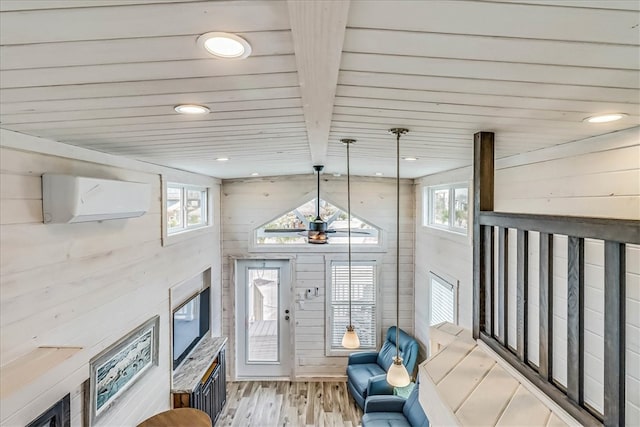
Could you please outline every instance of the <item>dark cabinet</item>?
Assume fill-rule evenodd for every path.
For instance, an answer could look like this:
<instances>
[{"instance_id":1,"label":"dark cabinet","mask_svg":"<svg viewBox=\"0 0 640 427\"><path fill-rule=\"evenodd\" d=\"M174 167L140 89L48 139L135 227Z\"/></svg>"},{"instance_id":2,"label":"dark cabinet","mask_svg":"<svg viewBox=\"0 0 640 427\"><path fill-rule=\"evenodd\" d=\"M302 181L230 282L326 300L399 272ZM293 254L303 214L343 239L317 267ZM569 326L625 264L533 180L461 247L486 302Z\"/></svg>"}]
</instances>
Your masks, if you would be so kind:
<instances>
[{"instance_id":1,"label":"dark cabinet","mask_svg":"<svg viewBox=\"0 0 640 427\"><path fill-rule=\"evenodd\" d=\"M218 355L190 395L184 393L174 394L174 408L186 407L190 407L202 410L210 416L213 424L216 422L226 402L225 360L225 352L223 348Z\"/></svg>"}]
</instances>

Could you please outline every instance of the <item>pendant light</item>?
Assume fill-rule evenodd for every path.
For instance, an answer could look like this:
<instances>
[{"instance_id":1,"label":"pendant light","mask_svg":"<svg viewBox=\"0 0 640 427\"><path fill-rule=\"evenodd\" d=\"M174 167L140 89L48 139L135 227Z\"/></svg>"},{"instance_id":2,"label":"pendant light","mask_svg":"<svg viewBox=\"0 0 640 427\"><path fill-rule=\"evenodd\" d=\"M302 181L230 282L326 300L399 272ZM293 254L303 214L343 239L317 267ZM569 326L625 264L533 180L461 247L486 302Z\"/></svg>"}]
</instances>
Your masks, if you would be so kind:
<instances>
[{"instance_id":1,"label":"pendant light","mask_svg":"<svg viewBox=\"0 0 640 427\"><path fill-rule=\"evenodd\" d=\"M356 349L360 347L360 341L358 336L352 323L352 309L351 305L352 299L352 282L351 278L352 272L351 233L351 219L350 186L350 157L349 153L350 145L357 141L353 139L341 139L341 142L346 145L347 153L347 198L348 220L348 276L349 298L349 323L346 329L347 329L342 339L342 346L347 349Z\"/></svg>"},{"instance_id":2,"label":"pendant light","mask_svg":"<svg viewBox=\"0 0 640 427\"><path fill-rule=\"evenodd\" d=\"M317 193L316 216L315 220L309 222L307 237L308 243L317 244L325 244L328 242L327 230L327 223L323 221L320 215L320 173L324 167L323 165L314 165L313 167L317 174Z\"/></svg>"},{"instance_id":3,"label":"pendant light","mask_svg":"<svg viewBox=\"0 0 640 427\"><path fill-rule=\"evenodd\" d=\"M400 342L399 341L399 288L400 266L399 268L400 258L399 254L400 246L400 225L399 227L400 216L400 136L404 134L408 133L408 129L402 128L391 128L388 133L396 135L396 228L396 355L391 366L389 367L386 378L387 382L392 386L397 387L406 387L410 382L410 377L399 353Z\"/></svg>"}]
</instances>

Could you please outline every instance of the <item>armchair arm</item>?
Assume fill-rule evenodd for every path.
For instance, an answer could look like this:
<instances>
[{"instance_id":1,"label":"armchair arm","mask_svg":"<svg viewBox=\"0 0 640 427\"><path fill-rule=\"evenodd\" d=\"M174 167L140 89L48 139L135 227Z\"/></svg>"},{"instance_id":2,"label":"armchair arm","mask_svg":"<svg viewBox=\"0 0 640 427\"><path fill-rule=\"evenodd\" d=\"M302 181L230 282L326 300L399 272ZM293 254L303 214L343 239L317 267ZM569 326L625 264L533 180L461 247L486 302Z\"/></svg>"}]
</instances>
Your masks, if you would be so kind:
<instances>
[{"instance_id":1,"label":"armchair arm","mask_svg":"<svg viewBox=\"0 0 640 427\"><path fill-rule=\"evenodd\" d=\"M376 363L378 353L370 351L371 352L361 352L350 354L348 360L348 365L359 364L372 363Z\"/></svg>"},{"instance_id":2,"label":"armchair arm","mask_svg":"<svg viewBox=\"0 0 640 427\"><path fill-rule=\"evenodd\" d=\"M406 400L398 396L371 396L366 399L364 411L365 413L376 412L402 412L405 401Z\"/></svg>"},{"instance_id":3,"label":"armchair arm","mask_svg":"<svg viewBox=\"0 0 640 427\"><path fill-rule=\"evenodd\" d=\"M379 395L393 395L393 387L386 380L386 374L381 374L370 378L367 387L367 392L366 396Z\"/></svg>"}]
</instances>

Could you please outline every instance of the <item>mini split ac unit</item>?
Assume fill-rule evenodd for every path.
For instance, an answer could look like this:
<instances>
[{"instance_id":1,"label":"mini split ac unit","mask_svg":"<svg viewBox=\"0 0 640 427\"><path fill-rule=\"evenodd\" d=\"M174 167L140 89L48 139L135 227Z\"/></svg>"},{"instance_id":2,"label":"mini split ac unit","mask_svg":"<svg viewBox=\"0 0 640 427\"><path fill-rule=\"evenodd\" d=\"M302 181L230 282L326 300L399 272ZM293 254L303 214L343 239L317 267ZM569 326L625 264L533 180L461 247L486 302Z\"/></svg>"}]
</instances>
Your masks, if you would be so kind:
<instances>
[{"instance_id":1,"label":"mini split ac unit","mask_svg":"<svg viewBox=\"0 0 640 427\"><path fill-rule=\"evenodd\" d=\"M150 200L150 184L142 183L52 174L44 174L42 178L43 202L43 213L44 223L71 223L108 220L136 217L143 215L149 208Z\"/></svg>"}]
</instances>

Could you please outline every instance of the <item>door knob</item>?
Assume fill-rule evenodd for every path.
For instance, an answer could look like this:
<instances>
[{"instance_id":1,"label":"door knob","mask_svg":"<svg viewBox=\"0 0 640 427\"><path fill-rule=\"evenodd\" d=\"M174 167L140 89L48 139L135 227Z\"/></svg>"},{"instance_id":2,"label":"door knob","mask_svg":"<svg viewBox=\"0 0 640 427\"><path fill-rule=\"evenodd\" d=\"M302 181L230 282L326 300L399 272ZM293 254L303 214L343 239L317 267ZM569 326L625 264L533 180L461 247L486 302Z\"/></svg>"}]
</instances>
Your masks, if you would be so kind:
<instances>
[{"instance_id":1,"label":"door knob","mask_svg":"<svg viewBox=\"0 0 640 427\"><path fill-rule=\"evenodd\" d=\"M285 314L289 314L290 312L287 308L285 311Z\"/></svg>"},{"instance_id":2,"label":"door knob","mask_svg":"<svg viewBox=\"0 0 640 427\"><path fill-rule=\"evenodd\" d=\"M289 320L290 318L290 316L289 315L285 315L285 320Z\"/></svg>"}]
</instances>

